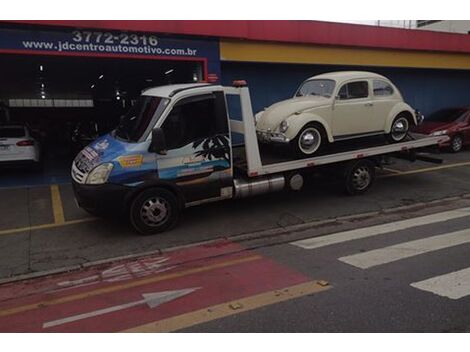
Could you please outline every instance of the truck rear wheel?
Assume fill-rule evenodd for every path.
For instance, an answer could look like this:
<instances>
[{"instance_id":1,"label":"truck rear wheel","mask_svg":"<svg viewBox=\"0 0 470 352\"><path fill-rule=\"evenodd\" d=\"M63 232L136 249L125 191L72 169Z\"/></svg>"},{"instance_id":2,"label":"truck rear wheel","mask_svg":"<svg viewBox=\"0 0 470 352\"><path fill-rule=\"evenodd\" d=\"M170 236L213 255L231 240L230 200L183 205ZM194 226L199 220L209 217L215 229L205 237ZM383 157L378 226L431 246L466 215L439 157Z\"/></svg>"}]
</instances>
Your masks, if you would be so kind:
<instances>
[{"instance_id":1,"label":"truck rear wheel","mask_svg":"<svg viewBox=\"0 0 470 352\"><path fill-rule=\"evenodd\" d=\"M144 235L153 235L170 229L177 223L179 216L179 210L177 198L172 192L162 188L152 188L144 191L135 197L130 208L130 220L133 227L140 233Z\"/></svg>"},{"instance_id":2,"label":"truck rear wheel","mask_svg":"<svg viewBox=\"0 0 470 352\"><path fill-rule=\"evenodd\" d=\"M358 195L366 192L372 185L375 179L375 164L369 160L366 159L362 160L355 160L346 164L344 171L344 176L345 188L346 192L350 195Z\"/></svg>"}]
</instances>

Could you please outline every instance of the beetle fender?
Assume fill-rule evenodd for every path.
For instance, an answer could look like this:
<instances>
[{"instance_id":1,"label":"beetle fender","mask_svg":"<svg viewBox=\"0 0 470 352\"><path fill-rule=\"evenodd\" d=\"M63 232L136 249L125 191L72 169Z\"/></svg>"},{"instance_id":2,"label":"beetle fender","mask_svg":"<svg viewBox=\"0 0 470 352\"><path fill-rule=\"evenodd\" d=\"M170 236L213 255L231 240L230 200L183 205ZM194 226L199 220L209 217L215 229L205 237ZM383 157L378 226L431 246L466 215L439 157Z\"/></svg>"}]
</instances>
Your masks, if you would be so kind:
<instances>
[{"instance_id":1,"label":"beetle fender","mask_svg":"<svg viewBox=\"0 0 470 352\"><path fill-rule=\"evenodd\" d=\"M302 114L290 116L287 120L289 127L285 134L290 140L293 140L305 125L312 122L316 122L322 125L326 133L329 142L333 142L333 138L332 133L327 122L321 117L315 114L309 113L300 113Z\"/></svg>"}]
</instances>

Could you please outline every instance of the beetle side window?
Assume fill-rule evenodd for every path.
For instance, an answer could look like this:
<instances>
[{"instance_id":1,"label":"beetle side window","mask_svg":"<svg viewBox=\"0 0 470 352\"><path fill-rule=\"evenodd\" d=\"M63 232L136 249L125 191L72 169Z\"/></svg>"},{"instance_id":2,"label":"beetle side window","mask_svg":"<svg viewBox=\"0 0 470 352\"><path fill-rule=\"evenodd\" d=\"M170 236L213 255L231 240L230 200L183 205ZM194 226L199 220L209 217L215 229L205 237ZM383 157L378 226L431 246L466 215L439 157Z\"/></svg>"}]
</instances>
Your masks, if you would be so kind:
<instances>
[{"instance_id":1,"label":"beetle side window","mask_svg":"<svg viewBox=\"0 0 470 352\"><path fill-rule=\"evenodd\" d=\"M369 96L368 83L367 81L356 81L358 82L353 82L343 85L339 91L338 95L340 100L348 100L353 99L366 98Z\"/></svg>"},{"instance_id":2,"label":"beetle side window","mask_svg":"<svg viewBox=\"0 0 470 352\"><path fill-rule=\"evenodd\" d=\"M373 83L373 88L374 96L389 96L393 94L394 92L393 87L388 83L384 81L380 80L374 80Z\"/></svg>"},{"instance_id":3,"label":"beetle side window","mask_svg":"<svg viewBox=\"0 0 470 352\"><path fill-rule=\"evenodd\" d=\"M224 96L216 93L184 99L175 105L163 124L162 128L164 132L168 150L177 149L195 141L221 134L228 133L228 128Z\"/></svg>"}]
</instances>

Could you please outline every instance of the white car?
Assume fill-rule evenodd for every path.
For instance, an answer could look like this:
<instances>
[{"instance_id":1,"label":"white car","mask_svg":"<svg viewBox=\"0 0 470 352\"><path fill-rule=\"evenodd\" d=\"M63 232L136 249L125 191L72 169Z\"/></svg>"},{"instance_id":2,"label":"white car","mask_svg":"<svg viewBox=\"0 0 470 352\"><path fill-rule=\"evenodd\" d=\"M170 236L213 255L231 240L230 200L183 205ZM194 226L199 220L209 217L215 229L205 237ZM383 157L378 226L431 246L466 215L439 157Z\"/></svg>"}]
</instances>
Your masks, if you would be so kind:
<instances>
[{"instance_id":1,"label":"white car","mask_svg":"<svg viewBox=\"0 0 470 352\"><path fill-rule=\"evenodd\" d=\"M385 77L377 74L368 72L343 71L323 74L312 77L303 82L293 98L275 104L256 115L257 136L260 142L290 144L295 151L302 156L312 155L327 144L342 140L382 134L387 134L391 142L399 142L405 139L410 128L422 122L422 116L404 101L397 87Z\"/></svg>"},{"instance_id":2,"label":"white car","mask_svg":"<svg viewBox=\"0 0 470 352\"><path fill-rule=\"evenodd\" d=\"M40 150L39 143L32 137L28 127L21 125L5 125L0 127L0 163L16 164L25 163L34 165L38 165L40 162Z\"/></svg>"}]
</instances>

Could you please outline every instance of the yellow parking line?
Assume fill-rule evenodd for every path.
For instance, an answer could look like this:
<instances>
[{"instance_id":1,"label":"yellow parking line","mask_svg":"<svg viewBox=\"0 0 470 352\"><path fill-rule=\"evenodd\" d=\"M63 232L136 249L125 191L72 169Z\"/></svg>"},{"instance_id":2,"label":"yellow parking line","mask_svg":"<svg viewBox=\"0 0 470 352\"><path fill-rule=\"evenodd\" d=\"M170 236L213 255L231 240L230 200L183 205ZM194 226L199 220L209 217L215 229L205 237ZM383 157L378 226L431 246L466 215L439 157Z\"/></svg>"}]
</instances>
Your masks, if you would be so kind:
<instances>
[{"instance_id":1,"label":"yellow parking line","mask_svg":"<svg viewBox=\"0 0 470 352\"><path fill-rule=\"evenodd\" d=\"M51 192L52 206L54 218L54 222L57 224L62 224L65 222L64 213L61 197L60 192L58 185L52 185L50 186Z\"/></svg>"},{"instance_id":2,"label":"yellow parking line","mask_svg":"<svg viewBox=\"0 0 470 352\"><path fill-rule=\"evenodd\" d=\"M17 228L12 229L0 230L0 236L3 235L7 235L16 233L27 232L36 230L52 228L59 227L76 224L86 222L98 220L98 218L83 218L85 219L81 219L66 221L62 223L55 223L36 225L27 227Z\"/></svg>"},{"instance_id":3,"label":"yellow parking line","mask_svg":"<svg viewBox=\"0 0 470 352\"><path fill-rule=\"evenodd\" d=\"M390 172L395 173L397 174L402 172L402 171L390 168L383 167L382 169Z\"/></svg>"},{"instance_id":4,"label":"yellow parking line","mask_svg":"<svg viewBox=\"0 0 470 352\"><path fill-rule=\"evenodd\" d=\"M267 292L233 301L220 304L177 316L149 323L122 331L125 332L169 332L183 329L192 326L218 319L260 308L266 306L286 301L327 290L331 286L320 286L316 280L277 290Z\"/></svg>"},{"instance_id":5,"label":"yellow parking line","mask_svg":"<svg viewBox=\"0 0 470 352\"><path fill-rule=\"evenodd\" d=\"M421 173L434 171L452 168L464 166L470 166L470 162L462 162L460 163L459 163L444 165L433 167L418 169L416 170L402 171L398 173L383 175L379 176L382 177L393 177L407 175Z\"/></svg>"},{"instance_id":6,"label":"yellow parking line","mask_svg":"<svg viewBox=\"0 0 470 352\"><path fill-rule=\"evenodd\" d=\"M126 283L101 288L67 296L42 301L31 304L0 310L0 317L11 315L23 312L55 305L79 300L103 294L115 292L127 289L171 279L178 278L189 275L208 271L238 264L262 259L261 255L255 255L253 256L245 257L201 267L197 267L183 271L177 272L134 280Z\"/></svg>"}]
</instances>

